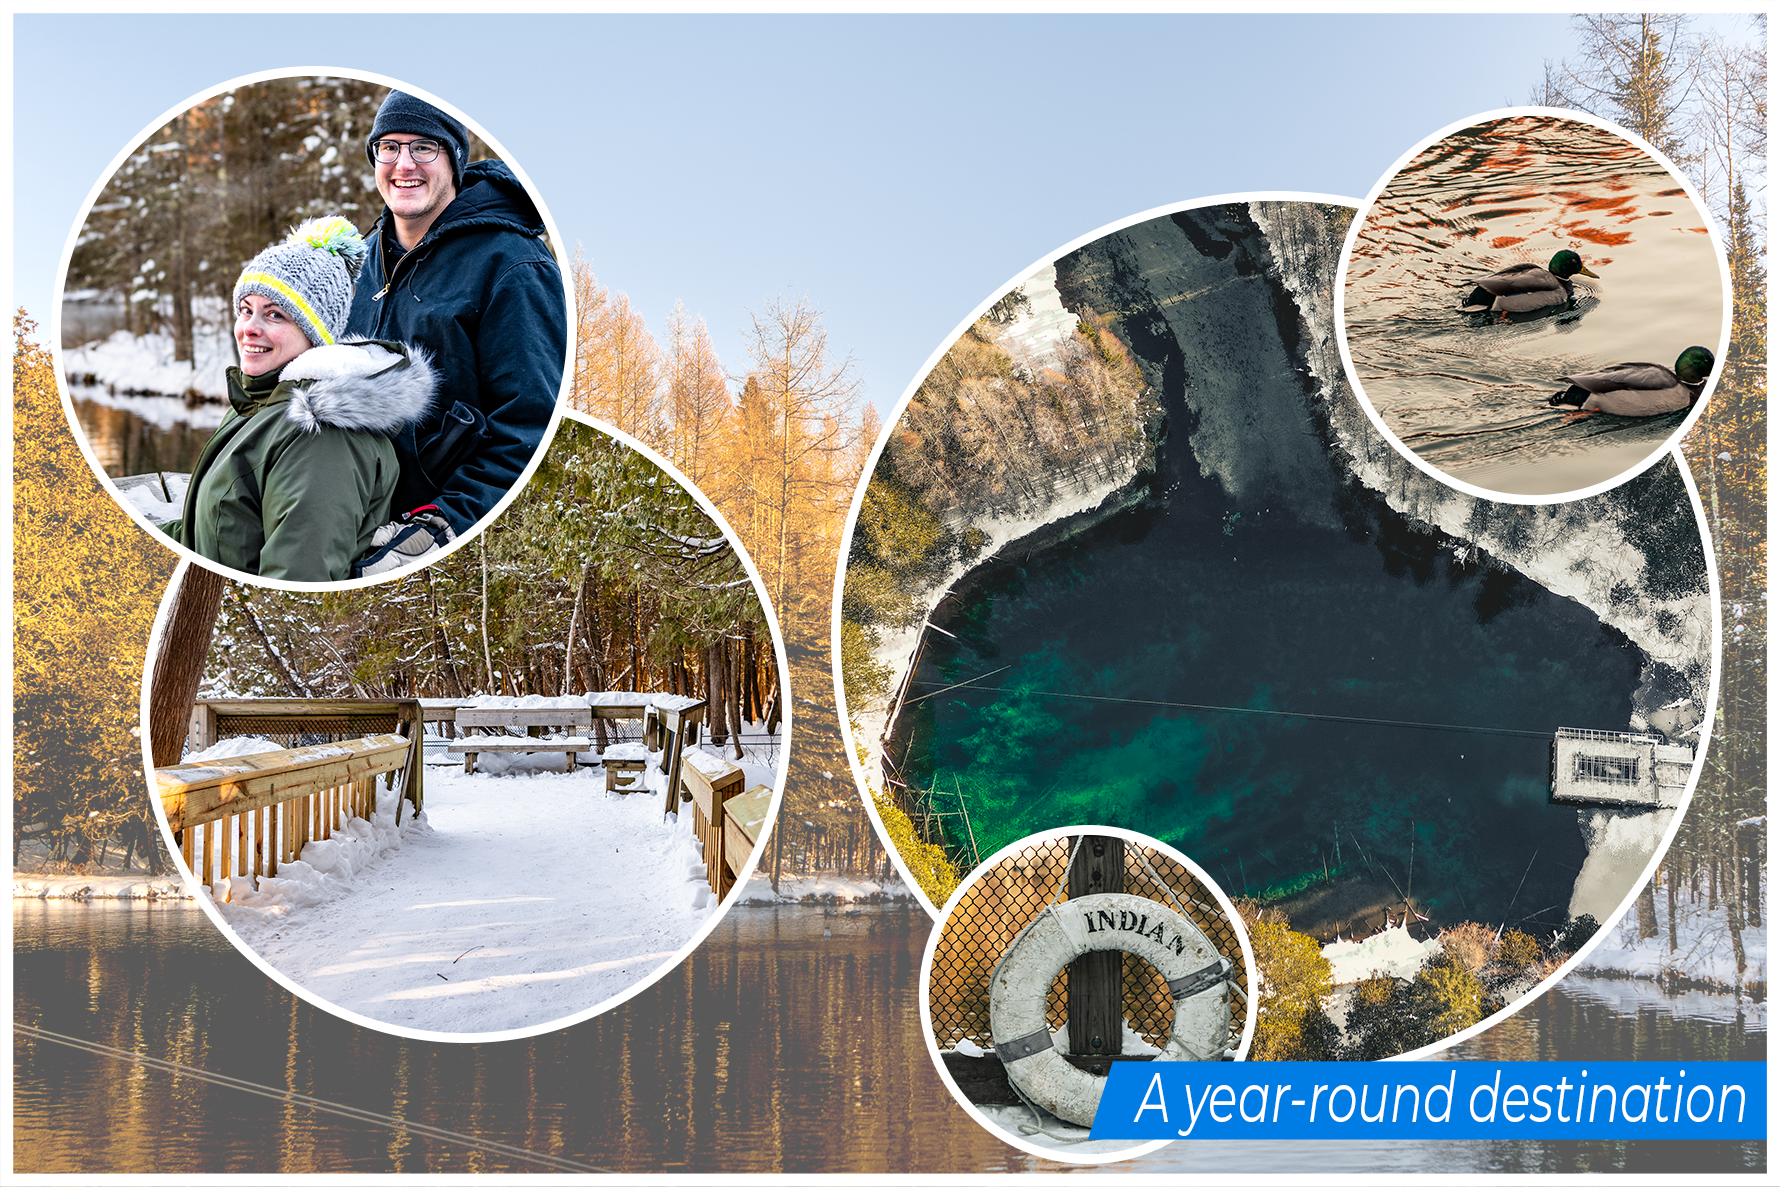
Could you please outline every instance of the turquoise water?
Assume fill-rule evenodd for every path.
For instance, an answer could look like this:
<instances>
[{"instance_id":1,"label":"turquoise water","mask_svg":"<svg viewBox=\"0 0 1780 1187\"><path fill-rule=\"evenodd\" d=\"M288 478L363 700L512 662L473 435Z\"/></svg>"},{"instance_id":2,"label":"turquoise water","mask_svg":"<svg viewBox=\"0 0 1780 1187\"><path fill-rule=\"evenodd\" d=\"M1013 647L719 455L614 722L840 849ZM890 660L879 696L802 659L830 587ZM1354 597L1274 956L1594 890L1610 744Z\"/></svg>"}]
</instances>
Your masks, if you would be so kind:
<instances>
[{"instance_id":1,"label":"turquoise water","mask_svg":"<svg viewBox=\"0 0 1780 1187\"><path fill-rule=\"evenodd\" d=\"M1212 434L1203 377L1224 364L1225 343L1242 340L1247 358L1293 358L1297 320L1275 281L1260 278L1259 232L1228 210L1173 215L1196 257L1176 267L1161 255L1162 220L1059 262L1066 301L1089 286L1127 311L1122 330L1161 388L1170 424L1148 501L1066 541L981 567L936 611L912 688L898 727L904 777L944 813L965 809L982 855L1044 827L1095 823L1129 828L1177 845L1232 893L1288 892L1341 867L1379 866L1435 918L1560 924L1585 850L1575 810L1547 805L1549 738L1559 725L1624 728L1644 656L1582 606L1552 594L1452 538L1410 524L1312 450L1291 465L1292 483L1252 484L1239 500L1212 473L1230 471L1230 457L1283 456L1283 443L1325 439L1311 400L1296 395L1303 370L1274 365L1247 385L1246 422L1223 418ZM1215 292L1220 268L1234 281L1225 297L1168 302L1177 274L1181 292ZM1290 713L1365 719L1338 723ZM947 824L969 851L956 818Z\"/></svg>"}]
</instances>

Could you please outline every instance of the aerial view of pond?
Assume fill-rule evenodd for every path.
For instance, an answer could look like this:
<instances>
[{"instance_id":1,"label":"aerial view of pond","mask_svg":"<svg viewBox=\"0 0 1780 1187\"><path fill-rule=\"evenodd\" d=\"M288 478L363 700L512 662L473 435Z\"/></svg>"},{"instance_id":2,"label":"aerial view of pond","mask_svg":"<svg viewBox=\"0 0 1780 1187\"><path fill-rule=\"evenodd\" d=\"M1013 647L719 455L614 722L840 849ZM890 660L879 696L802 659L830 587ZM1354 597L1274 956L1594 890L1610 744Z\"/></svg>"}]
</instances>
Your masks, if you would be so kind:
<instances>
[{"instance_id":1,"label":"aerial view of pond","mask_svg":"<svg viewBox=\"0 0 1780 1187\"><path fill-rule=\"evenodd\" d=\"M1549 738L1558 726L1626 729L1646 656L1588 609L1519 575L1476 546L1404 517L1336 465L1299 359L1294 298L1267 274L1265 236L1236 213L1199 210L1144 224L1060 259L1057 285L1066 305L1124 310L1120 331L1160 384L1168 424L1147 501L1056 542L1010 549L953 585L932 616L891 747L908 781L941 809L963 811L982 855L1044 827L1090 822L1127 828L1177 846L1234 894L1289 895L1344 867L1368 872L1399 906L1407 896L1433 924L1471 919L1535 928L1561 926L1586 849L1575 809L1549 805ZM1263 477L1232 482L1244 466Z\"/></svg>"},{"instance_id":2,"label":"aerial view of pond","mask_svg":"<svg viewBox=\"0 0 1780 1187\"><path fill-rule=\"evenodd\" d=\"M1717 352L1724 321L1721 274L1708 223L1678 180L1644 150L1600 128L1575 120L1528 116L1490 122L1453 133L1424 150L1395 175L1362 218L1344 282L1345 339L1361 390L1392 432L1421 459L1452 476L1488 490L1522 494L1564 493L1605 481L1646 459L1679 429L1687 410L1639 419L1599 414L1574 422L1545 401L1567 386L1561 377L1625 362L1652 362L1672 369L1682 350L1696 344ZM1529 312L1466 314L1459 309L1477 279L1523 263L1549 269L1558 251L1573 250L1595 279L1571 273L1572 297Z\"/></svg>"}]
</instances>

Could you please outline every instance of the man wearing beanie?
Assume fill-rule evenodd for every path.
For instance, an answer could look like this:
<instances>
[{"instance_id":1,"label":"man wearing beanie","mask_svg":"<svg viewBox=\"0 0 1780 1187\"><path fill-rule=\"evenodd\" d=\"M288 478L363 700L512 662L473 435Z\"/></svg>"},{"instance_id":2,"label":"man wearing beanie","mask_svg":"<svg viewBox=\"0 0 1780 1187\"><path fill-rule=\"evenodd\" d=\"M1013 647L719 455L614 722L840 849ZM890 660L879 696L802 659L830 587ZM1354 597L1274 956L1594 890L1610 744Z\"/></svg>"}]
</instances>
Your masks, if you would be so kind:
<instances>
[{"instance_id":1,"label":"man wearing beanie","mask_svg":"<svg viewBox=\"0 0 1780 1187\"><path fill-rule=\"evenodd\" d=\"M462 122L416 97L393 90L379 109L366 149L386 209L367 236L369 252L351 307L348 331L367 338L413 342L431 352L438 375L438 396L426 417L395 439L401 471L393 509L417 523L446 524L434 533L439 543L466 530L491 511L517 480L543 441L561 385L567 346L567 314L561 270L545 243L542 217L511 171L498 160L467 162L469 135ZM405 543L369 573L412 559L420 550Z\"/></svg>"}]
</instances>

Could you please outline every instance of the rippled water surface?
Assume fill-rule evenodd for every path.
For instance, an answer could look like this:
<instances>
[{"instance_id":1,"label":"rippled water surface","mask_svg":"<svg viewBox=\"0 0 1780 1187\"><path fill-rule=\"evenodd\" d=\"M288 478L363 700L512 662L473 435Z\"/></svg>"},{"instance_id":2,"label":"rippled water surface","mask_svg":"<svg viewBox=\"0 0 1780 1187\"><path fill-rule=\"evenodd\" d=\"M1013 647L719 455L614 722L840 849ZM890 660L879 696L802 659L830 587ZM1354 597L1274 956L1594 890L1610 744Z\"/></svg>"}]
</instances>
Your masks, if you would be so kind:
<instances>
[{"instance_id":1,"label":"rippled water surface","mask_svg":"<svg viewBox=\"0 0 1780 1187\"><path fill-rule=\"evenodd\" d=\"M1475 486L1508 493L1537 494L1577 490L1608 479L1643 460L1678 429L1685 412L1635 420L1599 414L1570 424L1544 401L1565 386L1561 376L1625 361L1648 361L1671 367L1683 348L1700 343L1717 353L1723 318L1720 272L1706 221L1674 177L1640 149L1589 124L1529 116L1482 125L1450 135L1405 166L1367 212L1346 273L1344 307L1347 345L1364 394L1394 433L1423 460ZM1474 279L1521 262L1546 266L1557 250L1575 250L1600 279L1575 278L1575 301L1554 311L1520 315L1468 315L1457 312Z\"/></svg>"}]
</instances>

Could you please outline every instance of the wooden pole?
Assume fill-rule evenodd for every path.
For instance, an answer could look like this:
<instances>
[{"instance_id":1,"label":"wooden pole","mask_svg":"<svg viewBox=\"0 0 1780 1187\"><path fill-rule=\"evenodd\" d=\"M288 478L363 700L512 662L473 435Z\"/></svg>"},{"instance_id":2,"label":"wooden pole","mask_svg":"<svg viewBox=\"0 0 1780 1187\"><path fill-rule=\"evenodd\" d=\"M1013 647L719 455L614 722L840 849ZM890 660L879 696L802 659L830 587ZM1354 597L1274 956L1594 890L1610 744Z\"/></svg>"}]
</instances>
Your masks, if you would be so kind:
<instances>
[{"instance_id":1,"label":"wooden pole","mask_svg":"<svg viewBox=\"0 0 1780 1187\"><path fill-rule=\"evenodd\" d=\"M187 562L154 655L149 701L150 748L153 765L161 767L180 763L226 580L209 569Z\"/></svg>"},{"instance_id":2,"label":"wooden pole","mask_svg":"<svg viewBox=\"0 0 1780 1187\"><path fill-rule=\"evenodd\" d=\"M1109 1057L1122 1052L1123 1012L1122 951L1098 951L1085 954L1069 964L1067 1011L1071 1055ZM1125 889L1124 842L1121 838L1091 835L1082 837L1068 879L1068 894L1071 901L1095 894L1122 893Z\"/></svg>"}]
</instances>

